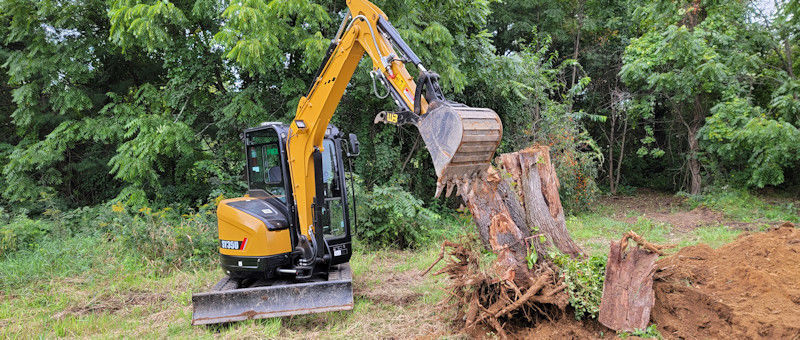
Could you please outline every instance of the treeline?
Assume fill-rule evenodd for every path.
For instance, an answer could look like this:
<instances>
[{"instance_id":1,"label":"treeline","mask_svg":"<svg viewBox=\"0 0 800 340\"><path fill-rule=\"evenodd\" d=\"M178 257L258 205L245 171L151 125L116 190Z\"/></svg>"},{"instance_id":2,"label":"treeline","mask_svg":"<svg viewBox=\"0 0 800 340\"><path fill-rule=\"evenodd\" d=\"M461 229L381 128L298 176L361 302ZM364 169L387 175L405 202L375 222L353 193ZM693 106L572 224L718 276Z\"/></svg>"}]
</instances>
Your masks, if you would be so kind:
<instances>
[{"instance_id":1,"label":"treeline","mask_svg":"<svg viewBox=\"0 0 800 340\"><path fill-rule=\"evenodd\" d=\"M698 194L707 186L785 187L800 184L800 83L797 59L800 4L796 0L769 6L747 1L589 1L403 1L376 1L427 66L441 75L445 92L468 105L494 108L504 121L504 137L500 151L510 151L536 143L552 145L566 209L584 209L601 188L614 192L636 185ZM291 121L300 95L304 95L346 8L345 1L189 0L0 0L0 187L4 209L43 212L46 203L64 210L116 201L132 207L146 205L195 207L221 195L242 194L244 161L239 132L264 121ZM414 129L372 125L374 114L395 105L373 95L368 62L363 59L332 122L345 131L358 134L363 152L354 165L366 188L399 186L419 197L432 197L436 184L429 157Z\"/></svg>"}]
</instances>

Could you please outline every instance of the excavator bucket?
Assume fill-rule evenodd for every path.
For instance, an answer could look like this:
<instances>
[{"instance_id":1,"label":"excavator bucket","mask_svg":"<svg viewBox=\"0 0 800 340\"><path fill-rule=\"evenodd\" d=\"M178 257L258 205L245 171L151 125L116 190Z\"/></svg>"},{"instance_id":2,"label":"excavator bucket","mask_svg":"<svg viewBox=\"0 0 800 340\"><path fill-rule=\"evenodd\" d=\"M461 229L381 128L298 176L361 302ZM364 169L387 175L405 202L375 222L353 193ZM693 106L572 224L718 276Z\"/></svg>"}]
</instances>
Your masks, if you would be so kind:
<instances>
[{"instance_id":1,"label":"excavator bucket","mask_svg":"<svg viewBox=\"0 0 800 340\"><path fill-rule=\"evenodd\" d=\"M427 113L423 115L417 123L418 129L431 155L438 178L437 197L445 185L453 184L457 181L472 178L483 174L489 167L495 151L499 145L502 137L502 124L500 118L493 110L485 108L475 108L456 103L433 102L429 107Z\"/></svg>"},{"instance_id":2,"label":"excavator bucket","mask_svg":"<svg viewBox=\"0 0 800 340\"><path fill-rule=\"evenodd\" d=\"M260 286L264 282L258 282L246 288L238 287L238 283L225 276L210 292L196 294L192 295L193 308L192 325L199 325L223 323L247 320L335 311L352 310L354 305L352 286L352 277L349 264L339 264L338 269L331 271L327 280L298 283L288 282L271 282L264 286Z\"/></svg>"}]
</instances>

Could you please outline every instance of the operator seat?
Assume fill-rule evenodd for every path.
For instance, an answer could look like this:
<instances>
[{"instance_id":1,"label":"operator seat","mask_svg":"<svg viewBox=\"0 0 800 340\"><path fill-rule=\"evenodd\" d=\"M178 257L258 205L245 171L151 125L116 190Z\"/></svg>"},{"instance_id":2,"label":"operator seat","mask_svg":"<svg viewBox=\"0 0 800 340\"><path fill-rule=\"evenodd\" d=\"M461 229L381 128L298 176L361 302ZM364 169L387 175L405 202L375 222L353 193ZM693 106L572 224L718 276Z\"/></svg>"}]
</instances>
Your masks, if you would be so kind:
<instances>
[{"instance_id":1,"label":"operator seat","mask_svg":"<svg viewBox=\"0 0 800 340\"><path fill-rule=\"evenodd\" d=\"M282 173L281 168L280 166L276 166L269 169L267 174L268 176L268 182L273 183L282 183Z\"/></svg>"}]
</instances>

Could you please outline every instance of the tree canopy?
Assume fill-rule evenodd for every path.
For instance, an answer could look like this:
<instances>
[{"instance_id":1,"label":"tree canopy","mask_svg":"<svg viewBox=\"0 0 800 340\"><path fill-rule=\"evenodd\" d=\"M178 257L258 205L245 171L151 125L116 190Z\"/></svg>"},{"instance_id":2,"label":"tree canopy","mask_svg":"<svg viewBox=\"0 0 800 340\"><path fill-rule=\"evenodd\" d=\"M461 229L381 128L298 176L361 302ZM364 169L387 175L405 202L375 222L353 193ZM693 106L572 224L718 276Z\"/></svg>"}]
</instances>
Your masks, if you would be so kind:
<instances>
[{"instance_id":1,"label":"tree canopy","mask_svg":"<svg viewBox=\"0 0 800 340\"><path fill-rule=\"evenodd\" d=\"M798 74L798 1L777 2L775 13L767 13L754 2L697 0L441 1L376 1L427 66L440 74L447 95L468 105L490 107L499 113L505 126L501 152L538 143L552 145L567 207L584 208L607 177L613 193L618 184L700 192L707 185L733 184L754 187L797 185L800 181L800 82ZM291 121L299 98L305 94L346 9L345 1L273 0L0 0L0 191L7 204L35 209L40 198L47 196L70 208L115 200L131 203L154 202L192 206L222 194L242 194L244 161L239 132L262 121ZM354 166L366 187L395 183L419 197L432 197L436 177L429 167L430 160L413 129L371 124L373 115L394 105L372 94L368 62L362 61L332 122L344 131L358 134L364 151Z\"/></svg>"}]
</instances>

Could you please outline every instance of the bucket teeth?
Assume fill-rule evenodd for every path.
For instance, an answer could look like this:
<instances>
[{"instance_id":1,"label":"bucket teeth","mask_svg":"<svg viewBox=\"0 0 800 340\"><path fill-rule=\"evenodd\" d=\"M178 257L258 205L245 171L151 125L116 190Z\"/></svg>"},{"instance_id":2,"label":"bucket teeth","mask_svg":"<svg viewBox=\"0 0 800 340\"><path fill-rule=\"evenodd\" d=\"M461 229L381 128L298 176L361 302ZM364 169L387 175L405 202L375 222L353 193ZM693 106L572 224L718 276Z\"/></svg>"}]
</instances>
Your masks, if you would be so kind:
<instances>
[{"instance_id":1,"label":"bucket teeth","mask_svg":"<svg viewBox=\"0 0 800 340\"><path fill-rule=\"evenodd\" d=\"M452 193L454 188L456 185L455 181L451 180L447 182L447 190L446 197L450 197Z\"/></svg>"},{"instance_id":2,"label":"bucket teeth","mask_svg":"<svg viewBox=\"0 0 800 340\"><path fill-rule=\"evenodd\" d=\"M444 186L444 185L441 181L437 181L437 185L436 190L434 197L435 198L439 198L443 190Z\"/></svg>"}]
</instances>

